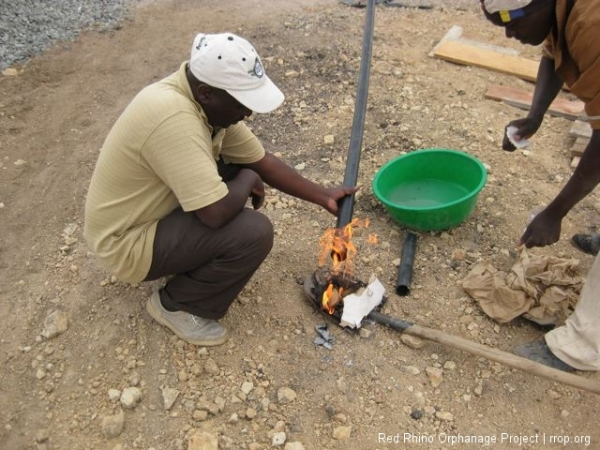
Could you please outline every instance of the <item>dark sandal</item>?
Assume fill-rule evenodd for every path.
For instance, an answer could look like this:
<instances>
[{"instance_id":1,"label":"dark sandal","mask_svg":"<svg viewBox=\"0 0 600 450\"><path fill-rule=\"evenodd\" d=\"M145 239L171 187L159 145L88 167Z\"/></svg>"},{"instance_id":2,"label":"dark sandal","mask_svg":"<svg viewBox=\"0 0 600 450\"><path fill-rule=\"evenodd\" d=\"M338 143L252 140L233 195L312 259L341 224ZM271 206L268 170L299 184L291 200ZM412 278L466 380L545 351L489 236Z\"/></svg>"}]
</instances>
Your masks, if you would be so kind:
<instances>
[{"instance_id":1,"label":"dark sandal","mask_svg":"<svg viewBox=\"0 0 600 450\"><path fill-rule=\"evenodd\" d=\"M597 255L600 249L600 234L576 234L572 236L571 241L574 247L585 253L592 255Z\"/></svg>"},{"instance_id":2,"label":"dark sandal","mask_svg":"<svg viewBox=\"0 0 600 450\"><path fill-rule=\"evenodd\" d=\"M513 353L517 355L539 363L543 364L552 368L566 372L572 372L577 370L561 360L553 354L543 338L540 340L529 342L515 348Z\"/></svg>"}]
</instances>

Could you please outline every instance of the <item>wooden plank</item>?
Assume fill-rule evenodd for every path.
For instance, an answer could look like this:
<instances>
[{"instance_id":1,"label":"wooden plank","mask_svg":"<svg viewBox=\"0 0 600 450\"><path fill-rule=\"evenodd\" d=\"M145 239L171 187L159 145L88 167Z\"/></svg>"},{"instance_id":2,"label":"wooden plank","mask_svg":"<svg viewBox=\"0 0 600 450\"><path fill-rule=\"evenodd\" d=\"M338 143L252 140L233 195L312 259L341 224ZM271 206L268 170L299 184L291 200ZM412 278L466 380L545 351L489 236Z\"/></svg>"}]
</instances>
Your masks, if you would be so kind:
<instances>
[{"instance_id":1,"label":"wooden plank","mask_svg":"<svg viewBox=\"0 0 600 450\"><path fill-rule=\"evenodd\" d=\"M505 47L498 46L469 39L463 38L462 36L463 28L457 25L453 25L433 48L428 54L430 57L434 57L437 50L442 43L448 41L458 41L466 45L469 45L508 54L517 56L519 54L519 50Z\"/></svg>"},{"instance_id":2,"label":"wooden plank","mask_svg":"<svg viewBox=\"0 0 600 450\"><path fill-rule=\"evenodd\" d=\"M590 140L591 139L580 137L578 137L575 141L570 150L571 156L581 156L585 150Z\"/></svg>"},{"instance_id":3,"label":"wooden plank","mask_svg":"<svg viewBox=\"0 0 600 450\"><path fill-rule=\"evenodd\" d=\"M435 51L434 56L441 59L459 64L476 66L511 75L513 75L528 81L536 81L539 62L537 61L476 46L466 44L457 40L449 40L441 43Z\"/></svg>"},{"instance_id":4,"label":"wooden plank","mask_svg":"<svg viewBox=\"0 0 600 450\"><path fill-rule=\"evenodd\" d=\"M581 120L577 120L573 122L573 123L569 131L569 135L576 137L580 137L589 139L591 138L592 132L591 125L587 122Z\"/></svg>"},{"instance_id":5,"label":"wooden plank","mask_svg":"<svg viewBox=\"0 0 600 450\"><path fill-rule=\"evenodd\" d=\"M486 98L502 101L510 105L527 110L531 108L533 97L533 93L505 86L496 85L492 85L485 94ZM561 98L556 98L549 108L548 113L552 115L569 119L575 120L584 114L584 103L578 100L574 101Z\"/></svg>"},{"instance_id":6,"label":"wooden plank","mask_svg":"<svg viewBox=\"0 0 600 450\"><path fill-rule=\"evenodd\" d=\"M433 48L428 55L431 57L435 57L435 53L442 43L452 40L459 40L463 32L463 28L454 24L445 34L442 38Z\"/></svg>"}]
</instances>

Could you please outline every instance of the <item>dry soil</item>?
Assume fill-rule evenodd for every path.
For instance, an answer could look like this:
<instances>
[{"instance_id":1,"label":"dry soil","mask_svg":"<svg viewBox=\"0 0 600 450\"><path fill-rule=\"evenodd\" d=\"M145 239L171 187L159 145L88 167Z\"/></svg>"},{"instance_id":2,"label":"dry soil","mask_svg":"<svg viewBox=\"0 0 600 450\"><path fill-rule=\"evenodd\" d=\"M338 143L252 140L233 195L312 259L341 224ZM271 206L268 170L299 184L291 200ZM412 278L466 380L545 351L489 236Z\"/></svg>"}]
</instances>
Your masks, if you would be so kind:
<instances>
[{"instance_id":1,"label":"dry soil","mask_svg":"<svg viewBox=\"0 0 600 450\"><path fill-rule=\"evenodd\" d=\"M313 180L330 185L343 181L360 63L365 11L334 0L266 1L144 1L121 29L107 33L87 32L73 43L63 43L27 64L16 67L18 75L0 77L0 269L1 362L0 449L213 449L268 449L285 434L286 449L336 449L563 448L555 436L570 438L569 448L600 448L597 420L600 410L598 396L429 341L406 346L399 333L371 323L361 335L328 324L335 341L331 350L314 344L317 326L328 322L303 298L301 282L317 267L318 238L336 219L319 208L270 190L265 211L274 223L277 235L274 250L222 321L233 333L227 345L206 349L188 345L151 320L143 306L154 284L125 285L101 269L81 236L85 195L100 146L112 124L139 89L176 71L197 32L235 31L256 45L270 75L287 95L284 105L275 113L253 117L249 123L266 147ZM502 84L532 91L532 84L484 69L455 65L427 55L453 24L463 27L464 37L519 50L527 57L538 58L539 49L521 47L485 21L471 2L436 2L434 10L377 6L368 104L354 216L371 220L370 229L357 231L356 275L365 280L374 272L389 291L386 313L505 351L544 334L544 330L520 319L501 326L487 318L459 284L476 260L489 260L499 269L508 270L517 257L516 243L532 209L551 200L571 174L567 119L547 117L528 152L505 153L499 148L504 125L524 112L483 98L489 85ZM488 166L488 180L472 216L456 229L419 235L412 290L406 298L395 295L396 265L406 230L392 222L372 193L371 181L380 165L399 154L430 146L467 150ZM580 259L579 275L584 276L593 259L568 245L569 235L598 226L599 198L595 192L574 208L564 222L562 240L538 252ZM69 321L65 332L48 338L47 318L55 312ZM118 394L133 386L142 394L138 402L122 404ZM497 442L451 445L450 440L467 436ZM366 236L377 233L379 244L367 245ZM204 431L203 443L189 437ZM579 375L600 382L598 374ZM177 395L173 406L164 402Z\"/></svg>"}]
</instances>

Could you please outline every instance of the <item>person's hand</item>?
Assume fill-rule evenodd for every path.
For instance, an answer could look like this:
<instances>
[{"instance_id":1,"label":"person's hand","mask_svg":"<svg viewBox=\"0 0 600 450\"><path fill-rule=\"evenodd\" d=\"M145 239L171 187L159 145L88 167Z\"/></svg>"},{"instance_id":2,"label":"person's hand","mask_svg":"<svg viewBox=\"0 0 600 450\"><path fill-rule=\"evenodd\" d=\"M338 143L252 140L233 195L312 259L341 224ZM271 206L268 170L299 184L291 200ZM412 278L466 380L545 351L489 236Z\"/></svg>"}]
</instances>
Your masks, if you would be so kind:
<instances>
[{"instance_id":1,"label":"person's hand","mask_svg":"<svg viewBox=\"0 0 600 450\"><path fill-rule=\"evenodd\" d=\"M561 218L554 216L546 209L545 209L534 217L527 227L519 242L520 245L524 245L528 248L535 247L540 247L553 244L559 240L561 231Z\"/></svg>"},{"instance_id":2,"label":"person's hand","mask_svg":"<svg viewBox=\"0 0 600 450\"><path fill-rule=\"evenodd\" d=\"M511 143L506 134L506 129L511 126L517 127L517 131L515 135L515 140L519 141L519 140L528 138L535 134L541 125L542 121L541 119L530 117L526 117L528 118L519 119L511 121L505 128L504 133L502 146L503 150L509 151L513 151L517 148Z\"/></svg>"},{"instance_id":3,"label":"person's hand","mask_svg":"<svg viewBox=\"0 0 600 450\"><path fill-rule=\"evenodd\" d=\"M328 197L323 207L328 211L334 215L337 216L339 212L339 201L346 196L354 194L358 189L356 186L352 187L340 186L335 187L327 189Z\"/></svg>"},{"instance_id":4,"label":"person's hand","mask_svg":"<svg viewBox=\"0 0 600 450\"><path fill-rule=\"evenodd\" d=\"M251 202L254 210L258 210L263 206L265 199L265 193L264 184L260 176L256 175L255 182L250 194Z\"/></svg>"}]
</instances>

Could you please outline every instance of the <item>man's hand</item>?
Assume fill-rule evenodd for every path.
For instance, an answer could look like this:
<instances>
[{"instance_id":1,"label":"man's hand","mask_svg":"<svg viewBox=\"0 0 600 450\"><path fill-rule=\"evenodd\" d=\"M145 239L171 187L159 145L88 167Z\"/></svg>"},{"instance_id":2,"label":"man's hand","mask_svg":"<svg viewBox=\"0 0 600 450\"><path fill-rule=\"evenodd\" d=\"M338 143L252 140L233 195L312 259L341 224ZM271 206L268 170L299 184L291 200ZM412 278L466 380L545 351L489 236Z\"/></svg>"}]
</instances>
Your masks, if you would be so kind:
<instances>
[{"instance_id":1,"label":"man's hand","mask_svg":"<svg viewBox=\"0 0 600 450\"><path fill-rule=\"evenodd\" d=\"M264 184L261 178L257 176L255 183L251 191L250 197L253 208L256 210L260 209L263 205L265 200L265 195Z\"/></svg>"},{"instance_id":2,"label":"man's hand","mask_svg":"<svg viewBox=\"0 0 600 450\"><path fill-rule=\"evenodd\" d=\"M358 187L353 187L337 186L337 187L325 189L328 193L328 197L323 207L333 215L337 216L339 212L339 206L338 202L347 195L351 195L355 193L358 189Z\"/></svg>"},{"instance_id":3,"label":"man's hand","mask_svg":"<svg viewBox=\"0 0 600 450\"><path fill-rule=\"evenodd\" d=\"M510 141L507 136L506 131L507 127L513 126L517 128L517 131L515 135L515 140L527 139L537 132L537 131L541 125L542 121L541 119L530 117L521 119L513 120L505 127L502 146L503 150L509 151L513 152L516 148Z\"/></svg>"},{"instance_id":4,"label":"man's hand","mask_svg":"<svg viewBox=\"0 0 600 450\"><path fill-rule=\"evenodd\" d=\"M540 247L553 244L559 240L561 231L561 227L562 217L554 215L546 209L545 209L534 217L527 227L523 235L520 240L520 245L524 245L528 248L535 247Z\"/></svg>"}]
</instances>

